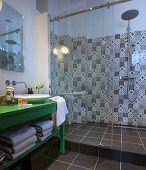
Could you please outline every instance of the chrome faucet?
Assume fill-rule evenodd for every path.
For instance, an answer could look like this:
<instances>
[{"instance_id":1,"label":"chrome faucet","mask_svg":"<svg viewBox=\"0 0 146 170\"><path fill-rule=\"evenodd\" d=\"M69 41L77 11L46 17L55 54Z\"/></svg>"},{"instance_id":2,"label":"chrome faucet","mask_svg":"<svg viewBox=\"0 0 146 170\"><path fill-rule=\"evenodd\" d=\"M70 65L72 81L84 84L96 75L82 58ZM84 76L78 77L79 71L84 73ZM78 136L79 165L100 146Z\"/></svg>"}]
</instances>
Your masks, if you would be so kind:
<instances>
[{"instance_id":1,"label":"chrome faucet","mask_svg":"<svg viewBox=\"0 0 146 170\"><path fill-rule=\"evenodd\" d=\"M23 81L21 81L17 82L13 80L12 83L13 87L14 86L17 84L24 84L25 86L25 88L27 88L27 84Z\"/></svg>"}]
</instances>

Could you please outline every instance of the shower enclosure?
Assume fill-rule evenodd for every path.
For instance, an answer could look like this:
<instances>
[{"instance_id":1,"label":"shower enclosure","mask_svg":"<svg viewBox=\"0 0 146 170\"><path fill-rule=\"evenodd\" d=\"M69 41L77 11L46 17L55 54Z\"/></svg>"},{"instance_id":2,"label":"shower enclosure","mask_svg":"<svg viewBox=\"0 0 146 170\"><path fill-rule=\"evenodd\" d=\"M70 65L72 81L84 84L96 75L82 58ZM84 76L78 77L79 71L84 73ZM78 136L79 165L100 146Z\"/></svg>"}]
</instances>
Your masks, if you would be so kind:
<instances>
[{"instance_id":1,"label":"shower enclosure","mask_svg":"<svg viewBox=\"0 0 146 170\"><path fill-rule=\"evenodd\" d=\"M130 30L130 21L132 18L134 23L136 21L135 17L139 14L137 10L129 11L125 13L121 12L118 19L124 26L124 33L122 32L117 33L115 14L116 3L115 4L107 2L98 8L89 8L73 15L67 15L64 17L57 17L51 20L51 37L50 41L51 47L51 91L52 95L59 95L64 97L67 102L69 113L67 119L67 123L69 127L67 130L67 139L69 139L89 144L109 146L114 146L121 150L122 140L128 140L120 137L126 133L127 133L127 128L131 130L131 126L138 137L138 131L137 126L146 126L146 108L146 100L145 96L146 92L145 82L146 70L145 66L146 62L146 31L142 30L134 31ZM128 29L127 26L125 20L128 21Z\"/></svg>"}]
</instances>

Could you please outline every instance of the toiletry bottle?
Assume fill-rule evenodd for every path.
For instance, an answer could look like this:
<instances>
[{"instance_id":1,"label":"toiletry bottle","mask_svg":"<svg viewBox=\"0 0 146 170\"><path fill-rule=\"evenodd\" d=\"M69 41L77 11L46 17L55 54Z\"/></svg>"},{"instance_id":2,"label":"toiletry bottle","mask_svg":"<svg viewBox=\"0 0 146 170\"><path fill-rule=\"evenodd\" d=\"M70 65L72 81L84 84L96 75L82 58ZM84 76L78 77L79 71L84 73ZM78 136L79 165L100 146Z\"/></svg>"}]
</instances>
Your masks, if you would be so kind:
<instances>
[{"instance_id":1,"label":"toiletry bottle","mask_svg":"<svg viewBox=\"0 0 146 170\"><path fill-rule=\"evenodd\" d=\"M33 90L32 89L31 87L30 89L30 94L34 94Z\"/></svg>"},{"instance_id":2,"label":"toiletry bottle","mask_svg":"<svg viewBox=\"0 0 146 170\"><path fill-rule=\"evenodd\" d=\"M6 93L6 99L7 105L10 105L11 103L11 94L8 90Z\"/></svg>"},{"instance_id":3,"label":"toiletry bottle","mask_svg":"<svg viewBox=\"0 0 146 170\"><path fill-rule=\"evenodd\" d=\"M31 90L32 89L28 88L28 94L31 94Z\"/></svg>"}]
</instances>

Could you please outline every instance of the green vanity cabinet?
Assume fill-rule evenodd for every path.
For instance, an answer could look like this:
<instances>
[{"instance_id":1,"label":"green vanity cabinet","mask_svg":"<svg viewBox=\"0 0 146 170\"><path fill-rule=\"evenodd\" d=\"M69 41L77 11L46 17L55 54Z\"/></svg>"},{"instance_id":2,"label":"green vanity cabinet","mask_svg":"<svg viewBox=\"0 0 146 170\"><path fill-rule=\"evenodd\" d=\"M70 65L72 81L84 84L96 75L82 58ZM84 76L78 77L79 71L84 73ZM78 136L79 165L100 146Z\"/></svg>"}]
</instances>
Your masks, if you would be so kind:
<instances>
[{"instance_id":1,"label":"green vanity cabinet","mask_svg":"<svg viewBox=\"0 0 146 170\"><path fill-rule=\"evenodd\" d=\"M0 131L13 126L22 124L23 123L39 118L41 118L50 115L55 112L56 112L57 108L57 103L54 101L49 101L49 102L42 104L35 104L28 106L16 106L18 105L10 106L0 106ZM0 168L0 170L2 169L3 170L9 167L19 160L24 157L28 154L36 149L43 144L49 139L57 134L59 130L60 136L60 152L63 153L65 152L65 148L64 133L64 123L58 128L54 128L51 136L48 137L45 141L41 142L37 142L36 145L26 152L16 159L11 161L7 161L5 166L3 167L5 168Z\"/></svg>"}]
</instances>

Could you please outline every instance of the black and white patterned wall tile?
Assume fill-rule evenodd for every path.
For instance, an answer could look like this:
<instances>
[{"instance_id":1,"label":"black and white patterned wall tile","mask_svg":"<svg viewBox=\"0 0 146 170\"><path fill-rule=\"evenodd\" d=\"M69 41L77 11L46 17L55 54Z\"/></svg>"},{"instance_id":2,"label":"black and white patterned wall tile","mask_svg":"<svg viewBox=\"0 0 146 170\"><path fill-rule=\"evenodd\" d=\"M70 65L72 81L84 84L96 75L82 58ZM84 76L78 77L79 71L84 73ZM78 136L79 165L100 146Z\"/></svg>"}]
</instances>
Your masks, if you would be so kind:
<instances>
[{"instance_id":1,"label":"black and white patterned wall tile","mask_svg":"<svg viewBox=\"0 0 146 170\"><path fill-rule=\"evenodd\" d=\"M128 45L127 40L127 34L117 34L114 36L109 36L96 38L78 37L72 38L68 35L58 36L52 36L51 43L51 49L59 45L66 45L70 49L70 53L63 58L61 63L51 52L51 70L52 94L56 94L71 93L67 96L64 96L67 101L69 109L69 118L70 122L92 121L97 122L113 123L120 124L140 126L146 126L146 31L136 31L130 33L130 37L131 47L130 56L129 58L127 49ZM82 92L86 91L86 95L74 95L73 92ZM123 78L127 76L132 77L128 81Z\"/></svg>"}]
</instances>

